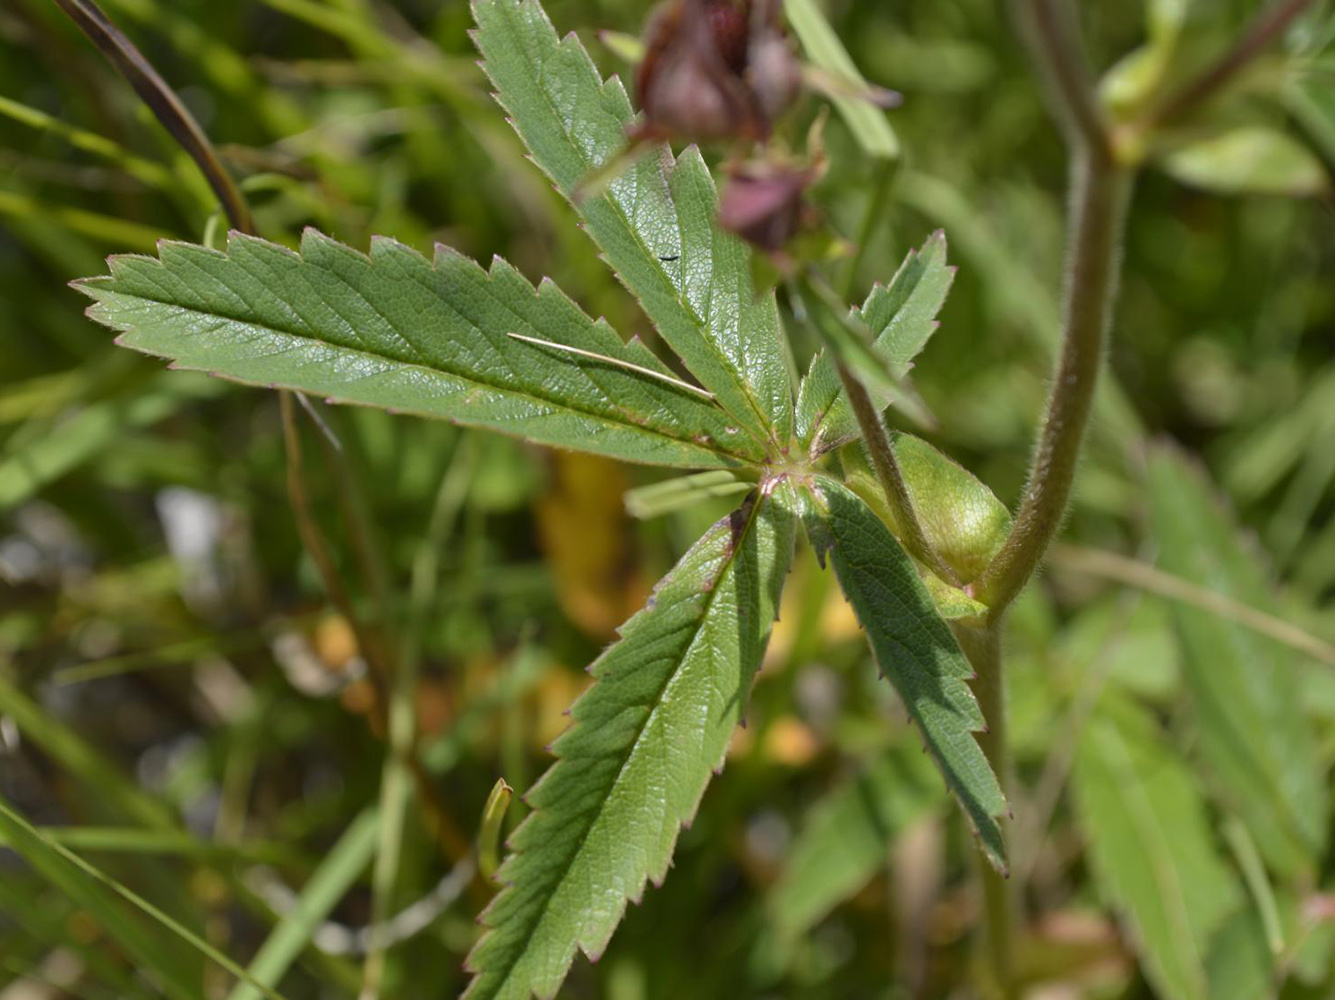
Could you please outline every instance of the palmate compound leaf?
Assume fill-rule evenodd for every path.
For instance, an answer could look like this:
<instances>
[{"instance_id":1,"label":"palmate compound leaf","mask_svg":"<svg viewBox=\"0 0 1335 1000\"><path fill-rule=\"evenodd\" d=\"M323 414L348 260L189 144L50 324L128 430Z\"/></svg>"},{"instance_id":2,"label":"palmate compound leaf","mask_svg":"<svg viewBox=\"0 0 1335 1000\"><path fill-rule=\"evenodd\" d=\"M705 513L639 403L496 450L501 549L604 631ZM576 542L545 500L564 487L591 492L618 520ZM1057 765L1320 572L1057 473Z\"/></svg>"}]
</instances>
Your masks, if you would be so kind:
<instances>
[{"instance_id":1,"label":"palmate compound leaf","mask_svg":"<svg viewBox=\"0 0 1335 1000\"><path fill-rule=\"evenodd\" d=\"M939 613L911 558L902 550L885 523L856 494L833 480L816 476L802 493L803 518L813 545L819 553L828 554L840 583L866 634L883 675L895 686L934 761L973 824L987 858L1003 874L1007 869L1005 848L998 818L1007 808L999 783L974 736L985 727L982 715L968 683L974 672Z\"/></svg>"},{"instance_id":2,"label":"palmate compound leaf","mask_svg":"<svg viewBox=\"0 0 1335 1000\"><path fill-rule=\"evenodd\" d=\"M945 233L937 231L918 251L910 252L889 284L876 286L856 314L874 335L874 348L883 354L903 375L937 328L936 316L943 304L954 278L955 268L947 265ZM859 436L857 422L843 393L840 379L829 356L823 352L815 358L799 390L796 434L813 455L825 453ZM881 393L878 403L882 408L893 400Z\"/></svg>"},{"instance_id":3,"label":"palmate compound leaf","mask_svg":"<svg viewBox=\"0 0 1335 1000\"><path fill-rule=\"evenodd\" d=\"M486 932L467 960L474 977L465 995L471 1000L554 996L579 949L592 956L601 954L631 898L639 899L647 880L662 882L681 826L693 816L711 774L721 766L732 731L742 717L754 673L759 665L794 547L794 516L760 490L704 535L658 585L648 605L622 626L620 639L590 667L595 683L572 709L573 725L552 746L557 761L525 797L534 811L509 839L512 852L496 875L504 887L482 917Z\"/></svg>"},{"instance_id":4,"label":"palmate compound leaf","mask_svg":"<svg viewBox=\"0 0 1335 1000\"><path fill-rule=\"evenodd\" d=\"M226 253L185 243L161 242L158 257L113 256L110 275L75 283L93 300L89 316L121 332L121 345L171 359L177 367L208 371L244 382L290 388L344 401L439 417L518 435L540 443L643 463L696 468L730 467L758 460L763 452L707 395L676 379L642 343L624 343L603 321L594 322L547 280L536 289L509 264L497 258L489 272L449 248L439 247L434 262L394 241L376 237L368 257L309 229L302 238L301 254L253 237L231 234Z\"/></svg>"},{"instance_id":5,"label":"palmate compound leaf","mask_svg":"<svg viewBox=\"0 0 1335 1000\"><path fill-rule=\"evenodd\" d=\"M577 204L587 229L620 279L631 290L668 345L741 427L777 452L787 446L792 430L792 392L773 292L757 295L751 275L751 251L743 242L715 226L716 194L711 175L694 146L675 161L666 147L630 165L601 192ZM622 152L634 115L627 94L617 77L605 81L574 34L560 40L537 0L474 0L475 40L500 101L535 161L568 197L594 172Z\"/></svg>"}]
</instances>

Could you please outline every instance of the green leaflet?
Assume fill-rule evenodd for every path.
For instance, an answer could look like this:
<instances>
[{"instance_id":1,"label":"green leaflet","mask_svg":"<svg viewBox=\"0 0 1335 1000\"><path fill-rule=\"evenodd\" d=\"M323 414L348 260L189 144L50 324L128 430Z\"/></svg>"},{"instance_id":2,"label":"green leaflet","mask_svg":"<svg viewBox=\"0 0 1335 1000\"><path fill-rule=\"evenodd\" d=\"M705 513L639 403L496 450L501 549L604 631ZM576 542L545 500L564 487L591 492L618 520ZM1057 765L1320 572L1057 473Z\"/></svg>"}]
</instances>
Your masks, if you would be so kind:
<instances>
[{"instance_id":1,"label":"green leaflet","mask_svg":"<svg viewBox=\"0 0 1335 1000\"><path fill-rule=\"evenodd\" d=\"M287 387L350 402L445 418L520 436L545 444L646 463L687 467L731 466L760 458L760 450L708 399L662 379L618 365L508 336L514 333L599 354L670 377L668 370L639 342L624 344L605 323L592 321L548 280L535 288L511 266L497 258L489 272L448 248L439 247L434 263L393 240L375 238L368 257L308 229L299 254L257 238L232 234L226 254L191 244L162 242L158 259L138 256L112 257L110 275L75 284L95 301L88 315L122 332L119 344L171 359L179 367L209 371L244 382Z\"/></svg>"},{"instance_id":2,"label":"green leaflet","mask_svg":"<svg viewBox=\"0 0 1335 1000\"><path fill-rule=\"evenodd\" d=\"M555 995L578 949L594 957L604 949L631 898L639 898L647 881L664 879L681 824L693 815L712 772L721 765L730 737L743 712L754 672L758 668L793 549L794 522L785 508L754 492L739 509L710 529L659 584L648 605L623 626L620 639L589 668L596 682L572 709L572 727L553 744L557 761L525 797L534 811L510 838L511 853L496 876L505 887L482 916L487 930L467 961L475 976L466 994L471 1000Z\"/></svg>"},{"instance_id":3,"label":"green leaflet","mask_svg":"<svg viewBox=\"0 0 1335 1000\"><path fill-rule=\"evenodd\" d=\"M841 585L866 633L882 672L894 685L950 788L964 808L980 837L982 848L998 870L1006 871L1005 847L997 817L1007 808L1001 788L974 736L985 724L968 681L974 673L935 606L910 557L900 547L886 525L857 495L830 479L817 477L805 492L804 519L814 547L821 553L829 553Z\"/></svg>"},{"instance_id":4,"label":"green leaflet","mask_svg":"<svg viewBox=\"0 0 1335 1000\"><path fill-rule=\"evenodd\" d=\"M788 444L792 427L792 393L773 293L755 294L747 245L714 226L716 196L713 179L694 146L674 162L667 148L637 161L600 194L577 205L589 232L616 273L638 299L664 339L742 427L777 451ZM616 77L605 82L578 39L573 34L561 40L536 0L474 0L475 40L500 101L536 162L568 196L582 180L624 150L633 112L625 90Z\"/></svg>"},{"instance_id":5,"label":"green leaflet","mask_svg":"<svg viewBox=\"0 0 1335 1000\"><path fill-rule=\"evenodd\" d=\"M875 335L875 346L903 374L937 327L935 317L943 305L956 271L945 263L947 246L944 232L937 231L918 251L910 252L889 285L876 285L857 314ZM824 453L857 437L857 423L842 393L841 382L829 357L823 353L817 356L801 385L797 405L797 435L813 455ZM892 401L883 394L878 401L882 407Z\"/></svg>"},{"instance_id":6,"label":"green leaflet","mask_svg":"<svg viewBox=\"0 0 1335 1000\"><path fill-rule=\"evenodd\" d=\"M1227 805L1246 825L1269 864L1286 876L1312 872L1325 844L1329 800L1312 732L1303 711L1296 667L1291 651L1247 628L1211 613L1179 603L1172 608L1184 654L1184 675L1199 730L1201 754L1215 774ZM1271 587L1252 554L1240 543L1236 526L1215 499L1203 474L1171 449L1152 450L1148 467L1152 525L1163 568L1196 584L1262 610L1272 610Z\"/></svg>"},{"instance_id":7,"label":"green leaflet","mask_svg":"<svg viewBox=\"0 0 1335 1000\"><path fill-rule=\"evenodd\" d=\"M888 850L896 835L943 800L939 785L920 751L908 741L887 750L852 778L836 786L811 809L807 821L789 849L783 869L767 898L767 911L784 948L802 936L840 903L857 893L887 862Z\"/></svg>"},{"instance_id":8,"label":"green leaflet","mask_svg":"<svg viewBox=\"0 0 1335 1000\"><path fill-rule=\"evenodd\" d=\"M875 335L862 320L860 312L850 308L820 280L806 281L808 294L802 295L796 287L789 292L795 309L799 307L810 317L812 327L819 335L823 353L827 352L844 365L867 389L874 398L891 399L899 395L903 370L874 346Z\"/></svg>"},{"instance_id":9,"label":"green leaflet","mask_svg":"<svg viewBox=\"0 0 1335 1000\"><path fill-rule=\"evenodd\" d=\"M1306 144L1283 131L1266 126L1239 126L1179 147L1165 154L1159 161L1164 170L1183 184L1225 195L1270 195L1300 197L1318 196L1330 191L1330 181L1323 162Z\"/></svg>"},{"instance_id":10,"label":"green leaflet","mask_svg":"<svg viewBox=\"0 0 1335 1000\"><path fill-rule=\"evenodd\" d=\"M1212 841L1203 802L1191 774L1163 742L1152 719L1132 704L1108 694L1083 734L1076 755L1073 781L1083 829L1088 836L1093 872L1104 896L1126 917L1146 974L1158 995L1170 1000L1202 1000L1213 995L1208 989L1204 964L1209 938L1229 912L1242 901L1240 889Z\"/></svg>"}]
</instances>

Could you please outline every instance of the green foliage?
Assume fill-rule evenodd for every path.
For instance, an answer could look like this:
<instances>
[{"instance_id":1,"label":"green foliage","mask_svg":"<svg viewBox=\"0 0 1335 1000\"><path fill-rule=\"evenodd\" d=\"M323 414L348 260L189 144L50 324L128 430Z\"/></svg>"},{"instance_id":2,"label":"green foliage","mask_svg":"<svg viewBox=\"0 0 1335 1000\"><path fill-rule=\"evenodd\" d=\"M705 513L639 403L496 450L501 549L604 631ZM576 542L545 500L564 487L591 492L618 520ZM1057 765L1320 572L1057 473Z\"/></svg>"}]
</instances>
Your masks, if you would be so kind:
<instances>
[{"instance_id":1,"label":"green foliage","mask_svg":"<svg viewBox=\"0 0 1335 1000\"><path fill-rule=\"evenodd\" d=\"M939 787L917 749L907 744L886 750L829 792L809 810L805 823L788 850L783 869L766 901L781 948L790 948L838 904L856 893L887 863L889 847L897 836L940 801Z\"/></svg>"},{"instance_id":2,"label":"green foliage","mask_svg":"<svg viewBox=\"0 0 1335 1000\"><path fill-rule=\"evenodd\" d=\"M1124 117L1141 109L1155 95L1172 67L1173 56L1188 16L1191 0L1146 0L1145 12L1146 43L1120 59L1105 75L1100 84L1101 97L1114 112Z\"/></svg>"},{"instance_id":3,"label":"green foliage","mask_svg":"<svg viewBox=\"0 0 1335 1000\"><path fill-rule=\"evenodd\" d=\"M773 293L757 294L752 281L749 248L714 224L716 198L713 180L697 149L691 148L674 162L668 149L641 159L609 184L607 191L578 204L583 223L618 276L635 295L665 341L738 423L758 440L779 449L787 445L792 425L792 398ZM575 35L561 41L537 0L475 0L476 42L500 100L536 162L568 197L587 176L622 150L633 114L628 97L617 78L605 82Z\"/></svg>"},{"instance_id":4,"label":"green foliage","mask_svg":"<svg viewBox=\"0 0 1335 1000\"><path fill-rule=\"evenodd\" d=\"M658 585L647 608L625 623L620 640L589 668L595 684L572 708L573 726L552 746L557 762L524 798L534 811L510 839L511 853L496 875L505 887L482 916L487 931L468 958L475 977L466 994L470 998L554 996L579 948L595 959L602 953L629 899L639 899L647 881L663 882L682 823L692 819L711 774L720 767L730 738L745 710L752 677L758 667L792 553L794 522L787 510L765 495L753 494L740 509L713 526Z\"/></svg>"},{"instance_id":5,"label":"green foliage","mask_svg":"<svg viewBox=\"0 0 1335 1000\"><path fill-rule=\"evenodd\" d=\"M1156 734L1154 720L1129 702L1106 695L1102 707L1082 736L1075 762L1074 783L1095 873L1105 896L1126 917L1148 976L1159 993L1174 1000L1205 1000L1209 995L1204 963L1212 934L1241 898L1239 886L1221 859L1211 834L1203 803L1188 771Z\"/></svg>"},{"instance_id":6,"label":"green foliage","mask_svg":"<svg viewBox=\"0 0 1335 1000\"><path fill-rule=\"evenodd\" d=\"M1004 872L1008 864L998 818L1007 808L998 783L974 736L985 724L968 682L974 673L936 608L911 559L899 546L886 525L857 495L833 480L819 478L803 491L801 499L807 532L817 552L830 558L842 587L866 632L882 672L898 691L925 744L969 818L991 863Z\"/></svg>"},{"instance_id":7,"label":"green foliage","mask_svg":"<svg viewBox=\"0 0 1335 1000\"><path fill-rule=\"evenodd\" d=\"M703 467L754 462L789 433L791 395L778 347L775 305L753 298L747 252L713 227L713 185L699 155L687 154L661 189L656 168L639 180L660 202L657 216L630 211L625 177L582 207L590 229L672 343L739 422L763 431L749 436L729 426L723 410L674 376L639 343L627 345L545 282L537 291L499 259L489 273L443 247L433 264L397 242L376 239L367 258L308 229L299 255L264 241L233 233L224 252L164 242L158 258L114 257L111 276L78 285L95 300L92 317L123 332L119 342L186 367L354 402L437 416L632 461ZM524 996L556 990L579 949L597 955L605 947L628 899L665 876L680 823L689 819L742 711L777 602L793 537L788 515L765 490L711 530L658 589L649 609L626 625L620 642L592 668L598 684L573 710L576 727L553 747L559 761L526 799L536 811L511 842L514 853L497 875L508 888L486 913L488 932L471 957L471 996ZM838 542L834 561L866 622L886 673L896 682L951 785L965 803L995 864L1005 864L995 817L1001 793L970 732L982 724L963 679L970 673L916 574L883 525L876 521L883 567L857 576ZM599 160L572 145L584 122L552 122L549 87L567 95L589 89L579 113L607 97L615 110L603 148L610 156L630 114L622 92L602 83L581 51L559 43L536 4L481 4L479 44L521 134L558 182L568 189ZM950 278L939 237L866 303L885 357L904 365L925 341ZM867 531L869 510L840 493L828 531ZM520 32L555 70L526 75L504 32ZM886 584L913 595L913 618L883 615L875 589ZM848 417L834 397L822 402L818 371L812 397L838 438ZM916 671L954 688L947 711L936 710ZM676 250L678 269L646 253L646 245ZM909 643L906 633L925 629L933 648ZM915 663L901 663L894 644L902 641Z\"/></svg>"},{"instance_id":8,"label":"green foliage","mask_svg":"<svg viewBox=\"0 0 1335 1000\"><path fill-rule=\"evenodd\" d=\"M1266 996L1271 992L1273 957L1266 945L1266 938L1259 919L1252 909L1240 909L1228 918L1214 936L1206 961L1208 981L1208 996L1213 1000L1245 1000Z\"/></svg>"},{"instance_id":9,"label":"green foliage","mask_svg":"<svg viewBox=\"0 0 1335 1000\"><path fill-rule=\"evenodd\" d=\"M824 348L822 356L826 354L844 367L875 398L884 400L902 396L901 383L902 374L885 354L876 348L874 334L855 309L850 311L828 287L816 282L810 282L807 296L796 290L791 293L797 307L808 317ZM837 375L837 368L830 368Z\"/></svg>"},{"instance_id":10,"label":"green foliage","mask_svg":"<svg viewBox=\"0 0 1335 1000\"><path fill-rule=\"evenodd\" d=\"M1004 542L1012 521L1009 511L982 482L957 463L921 439L907 434L898 434L893 441L894 453L928 541L962 583L968 583L978 578ZM886 506L880 485L865 473L855 472L848 477L848 485L876 510L897 531L901 531L893 512Z\"/></svg>"},{"instance_id":11,"label":"green foliage","mask_svg":"<svg viewBox=\"0 0 1335 1000\"><path fill-rule=\"evenodd\" d=\"M371 863L380 829L379 814L369 808L356 816L307 882L291 910L279 920L252 960L247 970L248 980L236 983L227 1000L261 1000L261 987L268 989L276 985L310 941L319 923L324 920Z\"/></svg>"},{"instance_id":12,"label":"green foliage","mask_svg":"<svg viewBox=\"0 0 1335 1000\"><path fill-rule=\"evenodd\" d=\"M713 228L714 182L737 149L649 150L603 189L591 181L624 150L632 103L532 2L479 2L478 68L469 5L261 0L219 5L102 0L198 114L272 244L239 236L220 254L222 219L201 175L48 0L11 0L0 21L0 719L9 860L0 883L0 989L112 1000L173 996L402 998L459 995L490 886L460 883L498 775L538 801L489 922L476 991L636 998L874 995L895 987L930 998L983 992L974 848L957 823L911 879L875 878L894 832L945 805L936 757L973 812L1001 808L973 741L978 716L948 630L978 626L988 612L967 590L1007 527L1058 342L1065 158L1010 25L974 0L871 4L787 1L788 26L840 112L825 125L825 172L808 194L833 252L856 241L852 258L802 259L793 294L767 292L751 251ZM1061 549L1004 621L1016 822L1008 825L1026 992L1288 1000L1332 994L1328 823L1335 701L1328 656L1335 561L1329 216L1319 205L1254 193L1327 192L1335 139L1331 4L1317 4L1214 99L1160 129L1145 122L1224 51L1262 5L1149 1L1092 7L1079 18L1125 158L1165 168L1197 190L1149 174L1135 188L1112 346ZM231 384L239 378L368 405L299 413L308 499L363 627L391 647L395 715L415 723L425 782L405 782L403 724L384 727L355 642L294 536L275 398ZM792 387L819 343L809 319L825 321L882 406L919 519L962 587L949 586L901 553L880 483L867 478L831 359L815 360L794 404ZM879 681L838 583L799 545L783 615L752 686L806 481L846 518L804 512L845 580L892 687ZM645 5L563 0L557 20L634 62ZM224 378L165 371L81 320L65 282L100 270L106 252L155 249L162 258L123 258L85 287L130 342ZM551 773L534 788L588 664L683 550L691 552L603 659ZM1207 483L1146 448L1159 433L1190 444L1232 501L1222 516ZM798 154L823 102L812 92L774 129L773 149ZM249 968L248 983L148 916L127 891ZM746 493L754 551L727 555L722 516ZM184 495L216 529L187 552L169 510ZM863 73L906 97L890 116L851 95ZM446 494L461 529L440 546L432 500ZM807 310L811 275L838 289ZM488 73L522 140L487 95ZM893 433L903 416L933 443ZM405 360L402 336L435 354ZM1292 649L1255 634L1262 618ZM412 249L455 246L430 263Z\"/></svg>"},{"instance_id":13,"label":"green foliage","mask_svg":"<svg viewBox=\"0 0 1335 1000\"><path fill-rule=\"evenodd\" d=\"M785 13L806 54L813 64L840 79L856 84L866 83L853 60L817 4L814 0L784 0ZM899 140L884 113L866 101L847 96L835 96L833 103L866 156L885 161L896 161L901 152Z\"/></svg>"},{"instance_id":14,"label":"green foliage","mask_svg":"<svg viewBox=\"0 0 1335 1000\"><path fill-rule=\"evenodd\" d=\"M1284 89L1283 96L1285 105L1303 126L1317 149L1329 160L1335 158L1335 52L1326 52L1299 64Z\"/></svg>"},{"instance_id":15,"label":"green foliage","mask_svg":"<svg viewBox=\"0 0 1335 1000\"><path fill-rule=\"evenodd\" d=\"M1318 196L1330 190L1329 174L1321 161L1303 142L1279 130L1262 126L1244 126L1223 131L1216 135L1186 144L1166 154L1161 163L1169 174L1186 184L1223 194L1254 194L1284 196Z\"/></svg>"},{"instance_id":16,"label":"green foliage","mask_svg":"<svg viewBox=\"0 0 1335 1000\"><path fill-rule=\"evenodd\" d=\"M673 382L669 371L641 344L625 345L605 324L595 323L548 281L535 290L515 269L498 259L489 272L447 248L439 248L434 263L392 240L375 239L369 258L308 229L299 256L275 244L233 233L226 254L186 244L163 243L159 258L113 257L110 277L84 281L77 286L96 301L89 315L123 333L120 344L171 359L180 367L217 373L245 382L298 389L332 399L446 418L527 437L538 442L655 464L707 467L742 463L759 455L756 444L731 428L717 406ZM514 333L614 359L610 362L509 336Z\"/></svg>"},{"instance_id":17,"label":"green foliage","mask_svg":"<svg viewBox=\"0 0 1335 1000\"><path fill-rule=\"evenodd\" d=\"M499 257L488 272L443 246L433 263L390 239L374 239L367 257L308 228L297 253L253 237L231 234L225 253L183 243L161 243L158 258L113 257L110 276L78 283L95 302L89 315L121 332L121 345L234 379L504 431L541 443L642 463L703 467L757 465L780 455L792 434L793 402L773 294L755 295L748 249L716 227L714 183L697 150L666 166L645 157L577 207L604 254L705 389L682 382L638 341L628 345L545 281L537 290ZM758 493L704 535L591 670L597 683L572 711L575 726L553 746L558 761L525 798L535 811L509 842L513 853L496 874L506 888L483 916L488 931L470 956L471 997L519 997L556 991L579 949L595 957L605 948L628 900L665 875L680 824L690 819L741 715L778 602L793 542L792 502L770 499L793 491L771 472ZM972 674L908 556L864 504L829 480L815 497L821 514L810 519L866 626L882 668L900 692L949 784L964 804L993 863L1004 868L1000 789L972 734L984 724L965 682ZM619 82L604 82L576 40L559 41L540 6L527 0L478 0L476 41L501 100L538 163L566 194L620 150L632 112ZM884 406L896 378L927 340L953 274L939 233L847 322L824 296L816 303L861 346L855 367L886 375L870 384ZM985 487L930 449L911 442L903 447L932 531L970 569L1000 525ZM829 364L821 357L804 387L802 424L816 454L850 438L854 430ZM671 483L649 496L645 514L673 508L681 490ZM394 873L401 833L394 823L378 856ZM962 594L942 599L953 616L975 616L974 602ZM870 533L874 563L852 559L847 545ZM377 868L378 915L392 886Z\"/></svg>"},{"instance_id":18,"label":"green foliage","mask_svg":"<svg viewBox=\"0 0 1335 1000\"><path fill-rule=\"evenodd\" d=\"M200 937L126 887L55 842L12 809L8 802L0 797L0 837L38 870L43 876L86 909L113 936L170 997L188 1000L197 995L193 968L180 965L180 953L160 947L158 939L163 931L183 941L186 945L242 979L247 975L231 960ZM264 989L264 996L281 1000L274 991ZM155 934L148 929L153 922L161 929Z\"/></svg>"},{"instance_id":19,"label":"green foliage","mask_svg":"<svg viewBox=\"0 0 1335 1000\"><path fill-rule=\"evenodd\" d=\"M855 316L872 332L876 349L902 377L938 326L935 319L944 302L954 277L954 268L946 265L946 240L943 232L937 232L917 251L909 254L889 284L875 286ZM833 362L826 354L817 355L801 385L797 405L797 433L800 440L817 456L849 441L857 436L857 423L845 398ZM884 394L878 402L883 406L894 401Z\"/></svg>"},{"instance_id":20,"label":"green foliage","mask_svg":"<svg viewBox=\"0 0 1335 1000\"><path fill-rule=\"evenodd\" d=\"M1328 800L1312 734L1303 714L1296 666L1289 650L1241 625L1180 604L1173 611L1184 654L1185 677L1199 731L1201 753L1221 785L1226 803L1246 824L1269 863L1288 875L1310 872L1326 841ZM1218 503L1202 473L1174 450L1162 448L1153 451L1149 465L1150 498L1162 566L1175 574L1251 606L1263 608L1271 604L1270 586L1254 556L1238 538L1238 529Z\"/></svg>"},{"instance_id":21,"label":"green foliage","mask_svg":"<svg viewBox=\"0 0 1335 1000\"><path fill-rule=\"evenodd\" d=\"M171 379L158 376L130 398L113 398L94 401L68 421L34 435L0 459L0 510L13 508L37 494L42 488L101 453L127 431L150 426L177 412L188 402L204 400L218 395L218 388L204 381L184 378Z\"/></svg>"}]
</instances>

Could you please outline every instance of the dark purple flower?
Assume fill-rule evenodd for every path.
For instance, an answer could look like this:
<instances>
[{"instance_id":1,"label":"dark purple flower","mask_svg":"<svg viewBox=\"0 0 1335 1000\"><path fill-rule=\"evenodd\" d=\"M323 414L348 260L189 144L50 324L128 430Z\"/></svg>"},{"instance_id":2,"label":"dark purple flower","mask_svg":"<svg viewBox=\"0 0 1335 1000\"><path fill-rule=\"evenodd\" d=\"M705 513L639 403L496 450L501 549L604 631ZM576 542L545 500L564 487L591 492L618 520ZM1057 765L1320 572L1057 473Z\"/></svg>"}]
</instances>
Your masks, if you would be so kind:
<instances>
[{"instance_id":1,"label":"dark purple flower","mask_svg":"<svg viewBox=\"0 0 1335 1000\"><path fill-rule=\"evenodd\" d=\"M758 161L734 167L720 200L718 222L721 227L735 233L749 242L771 253L779 251L809 219L812 211L804 199L805 191L815 179L816 171L811 168L766 161Z\"/></svg>"},{"instance_id":2,"label":"dark purple flower","mask_svg":"<svg viewBox=\"0 0 1335 1000\"><path fill-rule=\"evenodd\" d=\"M801 73L778 18L778 7L770 0L666 0L652 15L645 36L646 52L637 74L637 89L645 120L635 135L641 139L681 139L691 141L715 141L729 139L760 140L768 137L774 121L796 98Z\"/></svg>"}]
</instances>

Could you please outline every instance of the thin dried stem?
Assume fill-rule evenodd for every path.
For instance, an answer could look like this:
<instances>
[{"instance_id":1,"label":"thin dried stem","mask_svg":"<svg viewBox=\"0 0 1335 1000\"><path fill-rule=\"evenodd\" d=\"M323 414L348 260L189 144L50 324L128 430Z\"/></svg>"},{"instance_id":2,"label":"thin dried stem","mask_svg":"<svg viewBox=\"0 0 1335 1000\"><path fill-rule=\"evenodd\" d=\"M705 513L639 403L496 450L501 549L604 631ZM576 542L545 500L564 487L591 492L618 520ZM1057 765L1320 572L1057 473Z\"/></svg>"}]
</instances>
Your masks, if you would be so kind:
<instances>
[{"instance_id":1,"label":"thin dried stem","mask_svg":"<svg viewBox=\"0 0 1335 1000\"><path fill-rule=\"evenodd\" d=\"M97 47L152 111L159 121L195 162L218 198L233 227L244 232L253 233L254 224L248 203L224 166L207 136L172 88L159 74L128 37L90 0L54 0L57 4Z\"/></svg>"},{"instance_id":2,"label":"thin dried stem","mask_svg":"<svg viewBox=\"0 0 1335 1000\"><path fill-rule=\"evenodd\" d=\"M1207 589L1141 561L1113 552L1059 544L1053 551L1054 563L1066 569L1116 582L1215 614L1224 620L1234 622L1290 647L1328 666L1335 666L1335 645L1291 623L1234 599L1228 595Z\"/></svg>"},{"instance_id":3,"label":"thin dried stem","mask_svg":"<svg viewBox=\"0 0 1335 1000\"><path fill-rule=\"evenodd\" d=\"M375 718L382 731L386 725L387 686L391 672L390 665L384 661L382 648L369 634L355 608L322 532L314 521L305 487L305 471L299 432L291 392L279 392L287 466L287 490L298 532L305 549L312 558L330 601L348 624L370 668L368 675L375 690ZM443 853L456 863L469 853L472 847L453 819L448 807L413 748L409 748L405 756L419 799L430 815L432 827Z\"/></svg>"},{"instance_id":4,"label":"thin dried stem","mask_svg":"<svg viewBox=\"0 0 1335 1000\"><path fill-rule=\"evenodd\" d=\"M285 451L286 455L286 481L288 497L303 546L311 558L330 601L349 625L360 649L371 669L368 674L377 690L377 703L383 705L387 665L377 656L378 644L369 640L323 534L313 518L307 493L304 460L292 393L284 391L279 393Z\"/></svg>"},{"instance_id":5,"label":"thin dried stem","mask_svg":"<svg viewBox=\"0 0 1335 1000\"><path fill-rule=\"evenodd\" d=\"M545 347L615 366L658 380L677 388L694 394L711 401L716 398L713 393L667 374L607 355L531 336L511 332L507 335L513 339L538 346Z\"/></svg>"}]
</instances>

